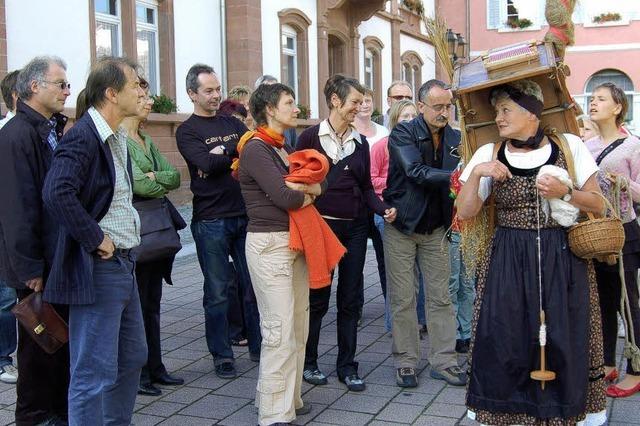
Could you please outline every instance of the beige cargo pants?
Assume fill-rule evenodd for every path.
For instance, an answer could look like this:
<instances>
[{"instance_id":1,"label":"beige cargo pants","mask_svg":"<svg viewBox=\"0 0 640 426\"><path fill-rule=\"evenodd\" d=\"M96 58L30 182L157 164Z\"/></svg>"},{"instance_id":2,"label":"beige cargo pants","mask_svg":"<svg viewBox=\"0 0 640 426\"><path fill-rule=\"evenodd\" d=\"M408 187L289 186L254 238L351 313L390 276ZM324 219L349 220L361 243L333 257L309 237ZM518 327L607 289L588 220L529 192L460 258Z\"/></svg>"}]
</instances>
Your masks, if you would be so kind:
<instances>
[{"instance_id":1,"label":"beige cargo pants","mask_svg":"<svg viewBox=\"0 0 640 426\"><path fill-rule=\"evenodd\" d=\"M246 239L246 258L260 314L262 341L260 365L256 396L256 405L259 411L259 425L267 425L278 422L292 422L295 418L295 408L302 408L301 385L309 320L309 289L306 262L303 255L289 249L289 232L256 233L248 232Z\"/></svg>"}]
</instances>

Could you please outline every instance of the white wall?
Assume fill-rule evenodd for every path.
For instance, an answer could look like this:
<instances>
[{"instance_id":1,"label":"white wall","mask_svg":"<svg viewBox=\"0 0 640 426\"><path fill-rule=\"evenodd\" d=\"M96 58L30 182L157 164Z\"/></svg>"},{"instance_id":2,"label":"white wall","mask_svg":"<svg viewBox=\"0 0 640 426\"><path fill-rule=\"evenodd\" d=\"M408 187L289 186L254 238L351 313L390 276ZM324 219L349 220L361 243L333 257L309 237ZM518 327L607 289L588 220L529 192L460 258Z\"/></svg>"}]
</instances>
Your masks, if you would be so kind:
<instances>
[{"instance_id":1,"label":"white wall","mask_svg":"<svg viewBox=\"0 0 640 426\"><path fill-rule=\"evenodd\" d=\"M422 71L422 78L421 80L423 83L430 79L435 78L435 51L432 45L429 44L407 35L401 33L400 38L400 56L402 56L405 52L410 50L416 52L420 57L423 62Z\"/></svg>"},{"instance_id":2,"label":"white wall","mask_svg":"<svg viewBox=\"0 0 640 426\"><path fill-rule=\"evenodd\" d=\"M311 114L311 118L318 118L318 77L317 44L317 15L316 0L271 0L261 2L262 48L262 59L263 67L262 74L270 74L280 79L281 72L280 55L280 23L278 15L278 11L289 8L295 8L300 10L312 21L308 29L308 54L309 72L308 76ZM254 82L250 82L251 87Z\"/></svg>"},{"instance_id":3,"label":"white wall","mask_svg":"<svg viewBox=\"0 0 640 426\"><path fill-rule=\"evenodd\" d=\"M360 41L359 50L360 54L359 63L359 80L364 84L364 56L365 52L363 40L368 36L374 36L378 38L384 46L381 55L381 64L382 84L381 86L383 93L381 97L384 109L386 105L386 90L392 82L392 52L391 25L389 21L380 18L375 15L368 20L361 23L358 29L360 34Z\"/></svg>"},{"instance_id":4,"label":"white wall","mask_svg":"<svg viewBox=\"0 0 640 426\"><path fill-rule=\"evenodd\" d=\"M34 57L40 55L55 55L61 57L67 64L67 78L71 85L71 94L66 103L66 107L75 107L77 95L85 85L90 66L89 15L89 8L86 0L67 0L63 2L26 0L5 0L7 44L7 59L9 71L21 68Z\"/></svg>"},{"instance_id":5,"label":"white wall","mask_svg":"<svg viewBox=\"0 0 640 426\"><path fill-rule=\"evenodd\" d=\"M202 63L212 66L218 73L222 73L221 26L220 0L181 0L174 2L175 63L176 79L176 99L179 112L190 114L193 110L193 105L186 93L185 78L190 67L196 63Z\"/></svg>"}]
</instances>

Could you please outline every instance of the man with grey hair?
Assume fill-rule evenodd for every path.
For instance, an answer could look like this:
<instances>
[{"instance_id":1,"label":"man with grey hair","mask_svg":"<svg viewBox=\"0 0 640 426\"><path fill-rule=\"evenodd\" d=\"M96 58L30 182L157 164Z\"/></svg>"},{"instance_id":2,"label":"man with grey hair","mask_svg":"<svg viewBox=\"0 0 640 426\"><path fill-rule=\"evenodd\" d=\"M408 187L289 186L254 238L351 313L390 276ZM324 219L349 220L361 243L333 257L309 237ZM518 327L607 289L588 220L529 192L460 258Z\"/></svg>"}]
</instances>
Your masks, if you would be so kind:
<instances>
[{"instance_id":1,"label":"man with grey hair","mask_svg":"<svg viewBox=\"0 0 640 426\"><path fill-rule=\"evenodd\" d=\"M278 82L277 78L271 75L266 74L257 78L257 79L254 85L254 89L257 89L260 85L265 84L274 84Z\"/></svg>"},{"instance_id":2,"label":"man with grey hair","mask_svg":"<svg viewBox=\"0 0 640 426\"><path fill-rule=\"evenodd\" d=\"M417 387L416 368L420 359L419 339L416 312L416 297L418 293L413 271L417 261L425 277L426 313L429 323L429 348L428 359L431 366L430 376L445 381L452 385L461 386L466 383L466 375L458 365L455 351L456 335L455 316L448 288L450 272L448 245L445 233L451 222L453 203L449 196L449 182L451 173L458 163L457 149L461 134L447 125L452 107L452 94L447 85L440 80L430 80L420 87L418 104L421 114L411 121L400 123L392 130L389 139L389 168L386 188L383 192L384 200L399 211L398 218L391 224L385 224L384 243L387 277L387 293L390 299L392 319L393 355L397 370L396 380L399 387Z\"/></svg>"},{"instance_id":3,"label":"man with grey hair","mask_svg":"<svg viewBox=\"0 0 640 426\"><path fill-rule=\"evenodd\" d=\"M409 82L402 80L394 80L389 87L387 91L387 104L389 108L387 110L384 114L376 118L376 123L382 125L387 128L389 127L389 112L392 105L401 100L413 100L413 87Z\"/></svg>"},{"instance_id":4,"label":"man with grey hair","mask_svg":"<svg viewBox=\"0 0 640 426\"><path fill-rule=\"evenodd\" d=\"M250 357L254 361L259 361L261 338L257 305L252 288L245 255L245 242L248 220L238 180L231 175L231 165L234 158L238 157L237 144L247 129L237 118L217 114L221 98L221 86L217 75L211 67L203 64L195 64L188 70L186 81L187 92L194 105L194 113L179 126L176 132L177 147L187 163L191 179L191 189L193 193L193 215L191 226L200 265L204 278L204 291L203 302L205 314L205 332L208 349L212 353L216 376L225 379L234 379L237 374L229 335L228 310L229 302L228 298L229 288L236 275L228 260L231 255L237 273L238 285L252 302L245 302L245 319Z\"/></svg>"},{"instance_id":5,"label":"man with grey hair","mask_svg":"<svg viewBox=\"0 0 640 426\"><path fill-rule=\"evenodd\" d=\"M43 206L41 194L45 178L49 170L54 152L62 135L67 119L61 113L71 89L66 76L66 65L59 57L35 57L19 73L16 84L16 90L19 97L16 107L16 115L0 131L0 215L0 278L10 287L16 289L18 299L22 300L33 293L42 291L50 273L58 228L51 215L47 214ZM66 424L67 414L67 392L69 380L69 353L67 344L53 354L46 354L22 327L18 327L17 359L20 369L17 384L17 399L15 411L16 425L53 424ZM66 320L69 312L64 306L54 305L55 310Z\"/></svg>"}]
</instances>

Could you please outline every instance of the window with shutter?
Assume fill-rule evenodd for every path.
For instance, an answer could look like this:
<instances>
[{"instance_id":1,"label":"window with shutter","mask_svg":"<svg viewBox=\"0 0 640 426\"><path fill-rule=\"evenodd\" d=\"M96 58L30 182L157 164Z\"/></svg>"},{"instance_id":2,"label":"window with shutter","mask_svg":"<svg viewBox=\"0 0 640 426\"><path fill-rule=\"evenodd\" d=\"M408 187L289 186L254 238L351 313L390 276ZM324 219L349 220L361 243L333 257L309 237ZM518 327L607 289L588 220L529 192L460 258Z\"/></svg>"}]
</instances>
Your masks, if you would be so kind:
<instances>
[{"instance_id":1,"label":"window with shutter","mask_svg":"<svg viewBox=\"0 0 640 426\"><path fill-rule=\"evenodd\" d=\"M502 26L500 20L501 0L487 0L487 29L497 29Z\"/></svg>"}]
</instances>

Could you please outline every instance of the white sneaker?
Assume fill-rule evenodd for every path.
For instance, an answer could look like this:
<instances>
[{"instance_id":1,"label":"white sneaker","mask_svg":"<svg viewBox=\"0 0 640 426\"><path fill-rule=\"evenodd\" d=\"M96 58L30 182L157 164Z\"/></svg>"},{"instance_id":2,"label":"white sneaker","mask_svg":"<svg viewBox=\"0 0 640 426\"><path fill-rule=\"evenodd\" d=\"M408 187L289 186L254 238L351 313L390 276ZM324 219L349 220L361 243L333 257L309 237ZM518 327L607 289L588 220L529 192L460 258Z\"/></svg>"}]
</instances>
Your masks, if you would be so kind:
<instances>
[{"instance_id":1,"label":"white sneaker","mask_svg":"<svg viewBox=\"0 0 640 426\"><path fill-rule=\"evenodd\" d=\"M16 384L18 377L18 371L13 365L9 364L0 368L0 381L5 383L12 384Z\"/></svg>"}]
</instances>

